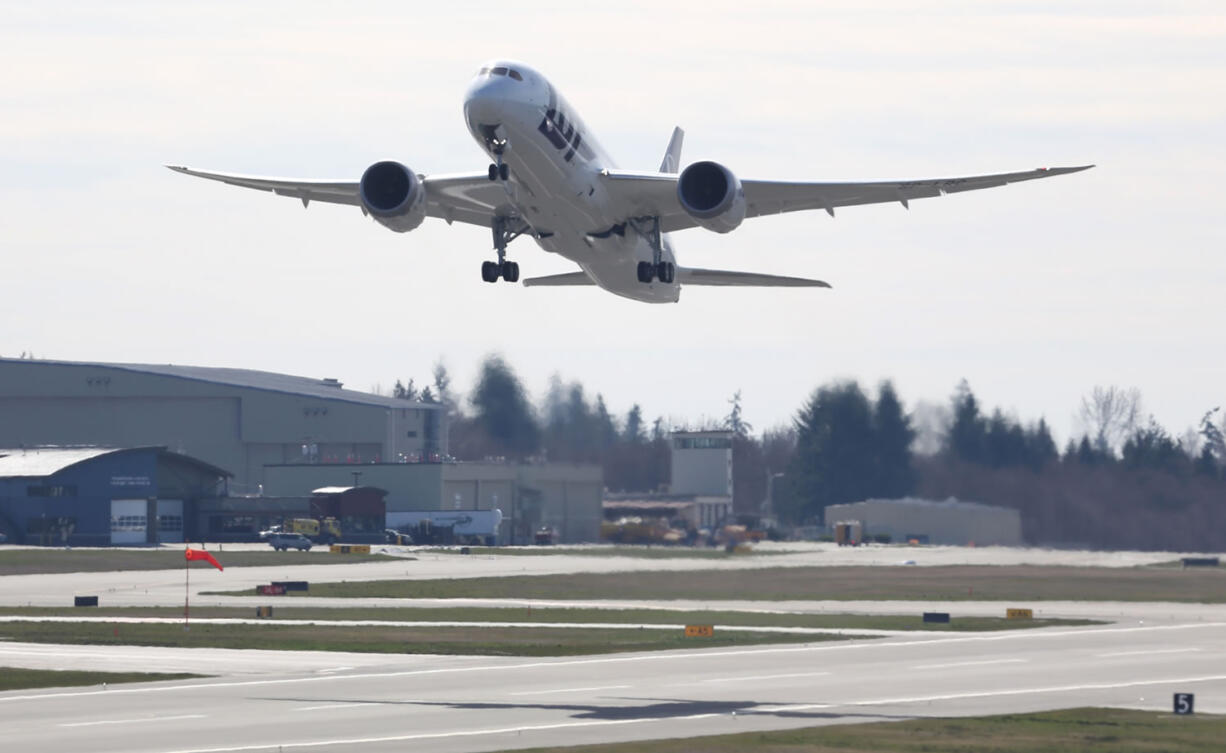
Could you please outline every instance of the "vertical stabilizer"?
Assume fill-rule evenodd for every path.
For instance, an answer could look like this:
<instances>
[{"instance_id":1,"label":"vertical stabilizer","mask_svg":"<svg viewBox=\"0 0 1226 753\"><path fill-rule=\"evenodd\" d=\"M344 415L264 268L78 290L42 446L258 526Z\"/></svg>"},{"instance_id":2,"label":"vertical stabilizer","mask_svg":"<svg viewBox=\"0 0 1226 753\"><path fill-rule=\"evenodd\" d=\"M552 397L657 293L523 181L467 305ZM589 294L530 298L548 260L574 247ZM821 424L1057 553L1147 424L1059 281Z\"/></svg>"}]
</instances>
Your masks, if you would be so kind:
<instances>
[{"instance_id":1,"label":"vertical stabilizer","mask_svg":"<svg viewBox=\"0 0 1226 753\"><path fill-rule=\"evenodd\" d=\"M677 173L680 169L680 161L684 132L680 127L675 127L660 167L660 173Z\"/></svg>"}]
</instances>

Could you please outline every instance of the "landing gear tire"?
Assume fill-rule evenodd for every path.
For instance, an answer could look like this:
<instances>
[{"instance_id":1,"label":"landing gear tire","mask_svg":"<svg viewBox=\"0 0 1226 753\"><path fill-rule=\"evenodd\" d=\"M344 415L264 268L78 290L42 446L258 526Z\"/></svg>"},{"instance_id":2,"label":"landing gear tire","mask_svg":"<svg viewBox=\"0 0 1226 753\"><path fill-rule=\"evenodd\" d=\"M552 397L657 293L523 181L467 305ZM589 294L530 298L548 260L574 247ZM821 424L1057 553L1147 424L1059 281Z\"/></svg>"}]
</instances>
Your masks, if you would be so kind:
<instances>
[{"instance_id":1,"label":"landing gear tire","mask_svg":"<svg viewBox=\"0 0 1226 753\"><path fill-rule=\"evenodd\" d=\"M499 167L497 164L491 163L488 168L488 178L491 182L497 180L499 176Z\"/></svg>"},{"instance_id":2,"label":"landing gear tire","mask_svg":"<svg viewBox=\"0 0 1226 753\"><path fill-rule=\"evenodd\" d=\"M675 275L675 265L669 262L661 262L656 267L656 277L663 283L670 284L674 281Z\"/></svg>"},{"instance_id":3,"label":"landing gear tire","mask_svg":"<svg viewBox=\"0 0 1226 753\"><path fill-rule=\"evenodd\" d=\"M498 173L498 177L503 181L507 181L509 178L509 167L506 163L502 163L497 166Z\"/></svg>"},{"instance_id":4,"label":"landing gear tire","mask_svg":"<svg viewBox=\"0 0 1226 753\"><path fill-rule=\"evenodd\" d=\"M506 281L512 283L518 282L520 274L518 263L506 261L501 263L489 261L482 263L481 273L483 281L490 283L496 283L500 277Z\"/></svg>"},{"instance_id":5,"label":"landing gear tire","mask_svg":"<svg viewBox=\"0 0 1226 753\"><path fill-rule=\"evenodd\" d=\"M642 261L637 264L637 278L640 283L649 283L653 281L655 271L653 266L650 262Z\"/></svg>"}]
</instances>

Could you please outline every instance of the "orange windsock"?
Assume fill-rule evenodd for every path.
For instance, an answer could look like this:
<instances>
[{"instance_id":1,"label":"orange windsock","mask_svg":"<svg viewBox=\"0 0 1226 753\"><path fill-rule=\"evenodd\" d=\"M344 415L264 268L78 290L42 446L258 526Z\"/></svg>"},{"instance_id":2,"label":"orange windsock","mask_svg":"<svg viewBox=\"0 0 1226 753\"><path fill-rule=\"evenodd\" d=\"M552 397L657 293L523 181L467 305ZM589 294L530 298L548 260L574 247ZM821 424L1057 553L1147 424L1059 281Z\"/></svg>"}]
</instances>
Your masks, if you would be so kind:
<instances>
[{"instance_id":1,"label":"orange windsock","mask_svg":"<svg viewBox=\"0 0 1226 753\"><path fill-rule=\"evenodd\" d=\"M203 560L208 562L219 570L224 570L221 564L207 551L188 548L184 551L186 560Z\"/></svg>"}]
</instances>

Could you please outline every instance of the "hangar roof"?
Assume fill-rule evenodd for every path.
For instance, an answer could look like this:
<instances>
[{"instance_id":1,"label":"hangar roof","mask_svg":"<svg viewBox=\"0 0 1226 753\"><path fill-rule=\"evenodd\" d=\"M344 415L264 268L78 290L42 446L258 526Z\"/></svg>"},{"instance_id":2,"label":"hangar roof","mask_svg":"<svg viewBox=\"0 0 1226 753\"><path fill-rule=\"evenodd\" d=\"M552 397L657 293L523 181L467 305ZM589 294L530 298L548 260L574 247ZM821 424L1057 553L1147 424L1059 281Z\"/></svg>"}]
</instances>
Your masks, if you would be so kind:
<instances>
[{"instance_id":1,"label":"hangar roof","mask_svg":"<svg viewBox=\"0 0 1226 753\"><path fill-rule=\"evenodd\" d=\"M121 370L210 383L312 397L322 399L362 404L388 408L442 408L439 405L376 395L355 390L346 390L338 380L329 378L319 379L246 369L176 365L172 364L134 364L0 358L0 363L36 366L41 364Z\"/></svg>"},{"instance_id":2,"label":"hangar roof","mask_svg":"<svg viewBox=\"0 0 1226 753\"><path fill-rule=\"evenodd\" d=\"M143 450L157 451L160 456L169 457L223 477L233 477L232 473L198 459L169 451L165 446L147 446L131 448L86 447L50 447L7 449L0 449L0 478L40 478L53 475L75 465L107 455Z\"/></svg>"}]
</instances>

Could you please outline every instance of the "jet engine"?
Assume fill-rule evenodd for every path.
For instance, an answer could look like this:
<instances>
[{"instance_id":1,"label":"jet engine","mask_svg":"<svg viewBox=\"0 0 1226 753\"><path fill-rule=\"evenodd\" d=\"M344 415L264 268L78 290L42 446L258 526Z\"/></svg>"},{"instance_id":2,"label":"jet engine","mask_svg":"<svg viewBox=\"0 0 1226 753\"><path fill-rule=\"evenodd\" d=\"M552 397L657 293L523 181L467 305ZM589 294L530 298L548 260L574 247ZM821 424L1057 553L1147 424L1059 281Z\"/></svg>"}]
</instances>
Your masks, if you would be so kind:
<instances>
[{"instance_id":1,"label":"jet engine","mask_svg":"<svg viewBox=\"0 0 1226 753\"><path fill-rule=\"evenodd\" d=\"M747 206L741 181L726 167L713 161L701 161L689 165L679 176L677 186L678 199L683 209L696 220L699 226L715 232L726 233L737 228L745 218Z\"/></svg>"},{"instance_id":2,"label":"jet engine","mask_svg":"<svg viewBox=\"0 0 1226 753\"><path fill-rule=\"evenodd\" d=\"M364 171L359 184L359 194L363 208L379 223L396 232L405 232L415 229L423 222L426 212L425 189L417 175L403 164L393 161L381 161L373 164Z\"/></svg>"}]
</instances>

